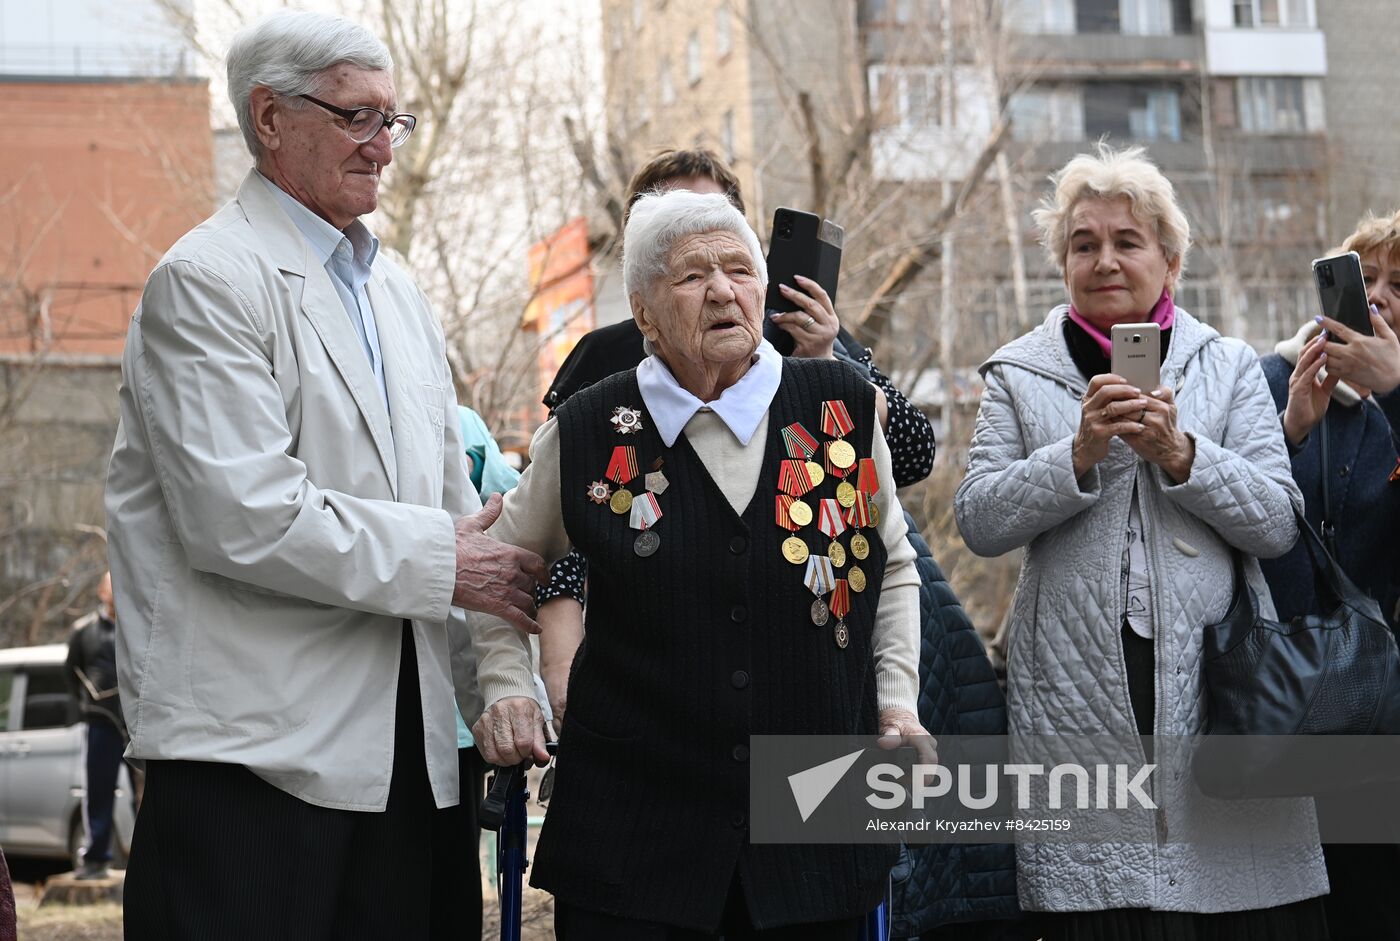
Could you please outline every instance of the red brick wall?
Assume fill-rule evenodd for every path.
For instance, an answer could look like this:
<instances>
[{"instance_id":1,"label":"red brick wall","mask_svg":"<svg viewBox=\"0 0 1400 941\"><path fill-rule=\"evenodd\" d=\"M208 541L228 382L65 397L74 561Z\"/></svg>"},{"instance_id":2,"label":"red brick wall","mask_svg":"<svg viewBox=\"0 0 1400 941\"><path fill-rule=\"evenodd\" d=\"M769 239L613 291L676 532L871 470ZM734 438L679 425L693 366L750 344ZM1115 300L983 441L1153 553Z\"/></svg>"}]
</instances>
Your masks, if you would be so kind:
<instances>
[{"instance_id":1,"label":"red brick wall","mask_svg":"<svg viewBox=\"0 0 1400 941\"><path fill-rule=\"evenodd\" d=\"M211 212L213 199L212 139L207 84L203 81L22 81L0 77L0 241L0 355L41 351L84 356L119 356L130 316L150 269L175 240Z\"/></svg>"}]
</instances>

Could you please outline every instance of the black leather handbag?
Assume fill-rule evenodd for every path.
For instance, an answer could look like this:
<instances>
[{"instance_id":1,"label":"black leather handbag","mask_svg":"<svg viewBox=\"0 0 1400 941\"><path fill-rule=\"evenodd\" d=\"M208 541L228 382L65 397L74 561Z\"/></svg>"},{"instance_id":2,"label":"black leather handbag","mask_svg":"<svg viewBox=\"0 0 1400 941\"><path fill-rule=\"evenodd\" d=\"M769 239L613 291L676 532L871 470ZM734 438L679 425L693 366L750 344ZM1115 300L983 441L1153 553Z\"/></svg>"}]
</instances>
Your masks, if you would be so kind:
<instances>
[{"instance_id":1,"label":"black leather handbag","mask_svg":"<svg viewBox=\"0 0 1400 941\"><path fill-rule=\"evenodd\" d=\"M1285 623L1261 618L1256 592L1246 581L1241 553L1234 552L1234 598L1225 619L1204 628L1202 665L1207 707L1206 736L1198 745L1194 760L1194 777L1204 794L1225 798L1303 796L1345 792L1358 785L1400 779L1394 741L1360 738L1309 743L1301 739L1269 741L1265 736L1390 736L1400 734L1400 650L1377 603L1354 585L1304 518L1295 511L1300 534L1313 561L1319 607L1328 613L1298 616ZM1324 429L1324 481L1327 472Z\"/></svg>"}]
</instances>

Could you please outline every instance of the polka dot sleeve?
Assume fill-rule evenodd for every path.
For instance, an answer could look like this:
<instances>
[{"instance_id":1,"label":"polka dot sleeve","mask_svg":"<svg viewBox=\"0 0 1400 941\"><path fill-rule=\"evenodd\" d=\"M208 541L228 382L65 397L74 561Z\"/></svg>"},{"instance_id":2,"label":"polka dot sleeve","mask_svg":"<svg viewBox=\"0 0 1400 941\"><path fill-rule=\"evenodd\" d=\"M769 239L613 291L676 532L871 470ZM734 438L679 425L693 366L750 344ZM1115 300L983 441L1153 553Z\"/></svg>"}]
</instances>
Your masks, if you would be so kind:
<instances>
[{"instance_id":1,"label":"polka dot sleeve","mask_svg":"<svg viewBox=\"0 0 1400 941\"><path fill-rule=\"evenodd\" d=\"M872 382L885 393L888 409L888 425L886 436L893 462L893 476L897 487L905 487L923 480L932 471L935 449L935 438L929 418L909 401L873 363L871 350L865 349L859 360L869 369Z\"/></svg>"},{"instance_id":2,"label":"polka dot sleeve","mask_svg":"<svg viewBox=\"0 0 1400 941\"><path fill-rule=\"evenodd\" d=\"M571 548L570 553L551 566L549 583L536 587L536 602L537 606L560 597L571 597L583 605L585 598L586 562L577 549Z\"/></svg>"}]
</instances>

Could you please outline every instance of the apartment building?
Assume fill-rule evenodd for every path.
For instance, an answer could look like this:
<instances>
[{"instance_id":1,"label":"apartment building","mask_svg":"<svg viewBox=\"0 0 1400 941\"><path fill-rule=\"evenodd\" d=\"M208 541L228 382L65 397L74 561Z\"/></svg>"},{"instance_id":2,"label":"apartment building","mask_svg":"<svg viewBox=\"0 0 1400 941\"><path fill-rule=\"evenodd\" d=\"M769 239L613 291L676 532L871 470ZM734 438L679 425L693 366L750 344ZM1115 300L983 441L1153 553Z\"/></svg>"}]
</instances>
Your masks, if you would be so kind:
<instances>
[{"instance_id":1,"label":"apartment building","mask_svg":"<svg viewBox=\"0 0 1400 941\"><path fill-rule=\"evenodd\" d=\"M798 4L785 0L603 0L607 98L614 139L637 160L651 147L707 143L733 157L761 235L774 206L822 203L847 224L851 287L842 315L858 315L888 267L947 196L947 185L967 175L1004 105L1010 124L1004 174L993 173L955 225L956 263L928 265L906 290L890 329L902 348L927 348L950 295L966 325L957 333L969 363L1064 296L1060 280L1033 240L1028 211L1047 192L1047 174L1101 139L1117 146L1140 142L1177 186L1197 239L1179 301L1186 307L1263 348L1313 307L1308 264L1362 205L1390 197L1400 173L1395 121L1380 129L1374 110L1388 57L1360 55L1368 23L1381 15L1365 0L1000 0L827 0ZM1026 309L1016 309L1010 247L1019 244ZM1369 169L1364 188L1332 171L1347 159ZM1329 46L1353 50L1339 66L1329 61ZM815 168L848 176L814 184ZM958 283L951 295L938 289L945 275Z\"/></svg>"},{"instance_id":2,"label":"apartment building","mask_svg":"<svg viewBox=\"0 0 1400 941\"><path fill-rule=\"evenodd\" d=\"M213 200L208 81L193 73L194 55L171 30L162 30L162 10L151 0L112 5L96 0L0 0L0 116L11 131L0 142L0 339L0 534L0 647L8 642L33 643L62 627L65 606L81 598L105 566L103 483L117 424L120 361L126 330L148 273L172 242L210 212Z\"/></svg>"}]
</instances>

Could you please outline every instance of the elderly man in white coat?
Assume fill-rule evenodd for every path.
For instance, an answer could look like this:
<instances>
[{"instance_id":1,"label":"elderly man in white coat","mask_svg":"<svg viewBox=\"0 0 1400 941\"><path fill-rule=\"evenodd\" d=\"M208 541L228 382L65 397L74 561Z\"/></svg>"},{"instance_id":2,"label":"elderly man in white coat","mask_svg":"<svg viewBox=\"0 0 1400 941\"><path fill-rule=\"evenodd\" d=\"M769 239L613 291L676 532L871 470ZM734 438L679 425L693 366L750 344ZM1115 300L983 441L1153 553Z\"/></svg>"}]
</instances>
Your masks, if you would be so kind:
<instances>
[{"instance_id":1,"label":"elderly man in white coat","mask_svg":"<svg viewBox=\"0 0 1400 941\"><path fill-rule=\"evenodd\" d=\"M479 913L456 911L453 871L461 852L442 813L459 802L453 690L465 716L480 714L462 608L489 612L536 632L529 589L546 574L540 558L482 535L499 511L499 497L483 509L466 476L443 337L421 290L387 257L359 217L375 210L380 176L416 123L398 107L388 50L366 30L336 17L281 12L239 33L228 55L229 91L255 165L233 200L178 242L153 271L130 327L123 362L121 420L106 490L113 579L120 610L119 673L133 756L147 761L148 779L125 891L127 937L158 939L422 939L455 935Z\"/></svg>"}]
</instances>

